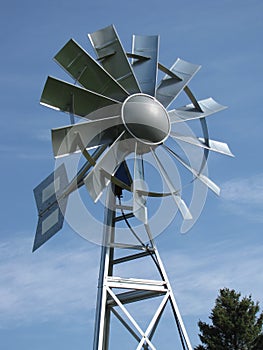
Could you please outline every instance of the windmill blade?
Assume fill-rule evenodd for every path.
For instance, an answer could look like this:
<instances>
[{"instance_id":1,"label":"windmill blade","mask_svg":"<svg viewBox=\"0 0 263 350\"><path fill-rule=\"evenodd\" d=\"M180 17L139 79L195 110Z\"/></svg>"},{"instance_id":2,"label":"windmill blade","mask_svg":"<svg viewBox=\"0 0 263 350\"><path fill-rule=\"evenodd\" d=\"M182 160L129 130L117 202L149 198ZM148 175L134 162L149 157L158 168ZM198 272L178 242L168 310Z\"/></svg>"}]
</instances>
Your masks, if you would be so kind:
<instances>
[{"instance_id":1,"label":"windmill blade","mask_svg":"<svg viewBox=\"0 0 263 350\"><path fill-rule=\"evenodd\" d=\"M92 45L102 65L109 74L116 79L119 84L127 91L131 94L140 92L140 88L134 74L131 66L123 48L117 33L114 26L111 25L107 27L88 35Z\"/></svg>"},{"instance_id":2,"label":"windmill blade","mask_svg":"<svg viewBox=\"0 0 263 350\"><path fill-rule=\"evenodd\" d=\"M39 218L35 237L33 247L33 252L37 249L58 232L62 228L64 220L64 216L66 209L67 204L68 196L60 196L68 184L68 180L66 170L64 164L63 164L59 167L36 187L34 190L34 194L38 211Z\"/></svg>"},{"instance_id":3,"label":"windmill blade","mask_svg":"<svg viewBox=\"0 0 263 350\"><path fill-rule=\"evenodd\" d=\"M76 115L82 117L86 117L90 113L94 111L99 108L118 103L120 102L93 92L73 85L58 79L52 77L48 77L41 98L40 103L51 108Z\"/></svg>"},{"instance_id":4,"label":"windmill blade","mask_svg":"<svg viewBox=\"0 0 263 350\"><path fill-rule=\"evenodd\" d=\"M163 107L168 107L173 101L189 82L196 73L201 67L200 65L196 65L183 60L178 58L174 64L170 69L171 70L166 69L161 65L159 65L159 68L167 73L161 81L157 88L156 94L156 98L165 106Z\"/></svg>"},{"instance_id":5,"label":"windmill blade","mask_svg":"<svg viewBox=\"0 0 263 350\"><path fill-rule=\"evenodd\" d=\"M171 124L179 122L182 122L191 120L204 118L227 108L227 107L222 105L218 103L212 98L202 100L198 101L198 103L203 112L202 112L196 108L195 108L193 104L189 104L183 107L169 111L168 112L170 118Z\"/></svg>"},{"instance_id":6,"label":"windmill blade","mask_svg":"<svg viewBox=\"0 0 263 350\"><path fill-rule=\"evenodd\" d=\"M162 146L176 159L186 168L197 178L202 182L215 193L218 195L220 194L220 188L210 179L206 176L200 173L199 173L188 164L178 155L175 152L165 145Z\"/></svg>"},{"instance_id":7,"label":"windmill blade","mask_svg":"<svg viewBox=\"0 0 263 350\"><path fill-rule=\"evenodd\" d=\"M103 190L110 182L110 177L114 175L117 170L119 166L124 160L127 154L131 153L131 147L128 147L129 140L123 141L123 137L125 133L124 130L121 134L109 148L108 150L88 175L85 177L84 182L88 191L94 202L97 202L102 194Z\"/></svg>"},{"instance_id":8,"label":"windmill blade","mask_svg":"<svg viewBox=\"0 0 263 350\"><path fill-rule=\"evenodd\" d=\"M136 141L135 145L134 166L133 189L133 213L136 218L145 224L149 223L148 222L148 219L146 203L146 198L141 193L141 191L147 191L147 189L145 185L144 176L144 169L142 156L138 152L138 144Z\"/></svg>"},{"instance_id":9,"label":"windmill blade","mask_svg":"<svg viewBox=\"0 0 263 350\"><path fill-rule=\"evenodd\" d=\"M123 102L128 96L128 92L124 90L122 86L110 76L106 70L98 63L82 48L72 39L55 55L54 59L58 64L68 72L68 74L84 87L87 89L113 99Z\"/></svg>"},{"instance_id":10,"label":"windmill blade","mask_svg":"<svg viewBox=\"0 0 263 350\"><path fill-rule=\"evenodd\" d=\"M133 35L132 52L135 58L137 54L138 59L133 59L132 63L132 67L140 87L142 92L150 95L155 96L156 87L157 71L158 63L159 41L159 36L149 36ZM145 56L145 59L139 59L140 55Z\"/></svg>"},{"instance_id":11,"label":"windmill blade","mask_svg":"<svg viewBox=\"0 0 263 350\"><path fill-rule=\"evenodd\" d=\"M116 103L118 104L114 104L110 105L97 109L94 111L86 115L85 118L91 120L95 120L107 118L121 115L122 104L120 103Z\"/></svg>"},{"instance_id":12,"label":"windmill blade","mask_svg":"<svg viewBox=\"0 0 263 350\"><path fill-rule=\"evenodd\" d=\"M52 142L53 152L55 157L68 155L77 151L96 146L104 144L109 144L113 142L119 135L123 130L123 126L120 116L115 116L117 117L112 117L93 121L76 124L60 128L52 129Z\"/></svg>"},{"instance_id":13,"label":"windmill blade","mask_svg":"<svg viewBox=\"0 0 263 350\"><path fill-rule=\"evenodd\" d=\"M234 155L229 148L228 144L222 142L209 139L209 149L212 151L224 154L229 156L234 157ZM205 139L203 138L198 138L202 144L206 146L205 143Z\"/></svg>"},{"instance_id":14,"label":"windmill blade","mask_svg":"<svg viewBox=\"0 0 263 350\"><path fill-rule=\"evenodd\" d=\"M208 150L220 153L230 156L234 156L232 152L230 150L227 144L222 142L211 140L209 138L209 145L210 146L206 145L204 138L198 138L191 136L187 136L179 134L175 132L171 131L170 135L173 139L181 141L203 148L208 149Z\"/></svg>"},{"instance_id":15,"label":"windmill blade","mask_svg":"<svg viewBox=\"0 0 263 350\"><path fill-rule=\"evenodd\" d=\"M151 149L152 155L155 160L160 172L162 175L176 204L177 204L179 210L183 218L183 219L188 220L192 219L192 216L187 206L174 187L166 171L162 165L158 157L153 149Z\"/></svg>"}]
</instances>

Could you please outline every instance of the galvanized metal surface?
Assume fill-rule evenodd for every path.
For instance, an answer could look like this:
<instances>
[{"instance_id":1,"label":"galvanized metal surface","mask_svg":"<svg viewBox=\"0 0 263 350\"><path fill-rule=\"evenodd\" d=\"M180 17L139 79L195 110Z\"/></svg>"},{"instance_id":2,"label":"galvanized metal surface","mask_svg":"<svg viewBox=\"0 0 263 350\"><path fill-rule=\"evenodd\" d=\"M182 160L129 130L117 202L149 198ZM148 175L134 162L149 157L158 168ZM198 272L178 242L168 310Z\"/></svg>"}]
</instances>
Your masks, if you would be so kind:
<instances>
[{"instance_id":1,"label":"galvanized metal surface","mask_svg":"<svg viewBox=\"0 0 263 350\"><path fill-rule=\"evenodd\" d=\"M223 110L227 108L226 106L221 105L211 98L206 99L198 101L198 105L200 106L201 110L197 109L193 104L190 104L180 108L168 111L169 117L170 115L171 124L179 122L183 122L196 119L201 119L206 117Z\"/></svg>"},{"instance_id":2,"label":"galvanized metal surface","mask_svg":"<svg viewBox=\"0 0 263 350\"><path fill-rule=\"evenodd\" d=\"M172 150L169 148L170 147L164 146L173 157L186 168L197 178L202 182L215 193L218 195L220 194L220 189L213 181L203 174L192 168L191 166Z\"/></svg>"},{"instance_id":3,"label":"galvanized metal surface","mask_svg":"<svg viewBox=\"0 0 263 350\"><path fill-rule=\"evenodd\" d=\"M139 191L141 190L143 191L147 191L147 189L144 176L144 169L142 156L140 155L138 151L138 147L137 142L135 146L134 159L134 165L133 188L133 213L139 220L145 224L148 222L148 216L146 202L146 197L142 195Z\"/></svg>"},{"instance_id":4,"label":"galvanized metal surface","mask_svg":"<svg viewBox=\"0 0 263 350\"><path fill-rule=\"evenodd\" d=\"M206 148L212 151L224 154L230 156L234 156L232 152L230 150L227 144L222 142L209 139L209 146L205 144L205 142L204 138L198 138L187 135L182 135L172 131L171 130L170 135L171 137L177 140L185 142L201 148Z\"/></svg>"},{"instance_id":5,"label":"galvanized metal surface","mask_svg":"<svg viewBox=\"0 0 263 350\"><path fill-rule=\"evenodd\" d=\"M120 41L118 35L114 26L112 25L88 35L94 49L97 54L99 60L106 71L114 77L119 84L131 94L141 92L137 81L131 66Z\"/></svg>"},{"instance_id":6,"label":"galvanized metal surface","mask_svg":"<svg viewBox=\"0 0 263 350\"><path fill-rule=\"evenodd\" d=\"M82 48L72 39L57 53L54 59L73 79L87 89L92 91L117 100L120 101L124 101L129 95L117 81L97 62Z\"/></svg>"},{"instance_id":7,"label":"galvanized metal surface","mask_svg":"<svg viewBox=\"0 0 263 350\"><path fill-rule=\"evenodd\" d=\"M152 153L154 159L155 159L157 166L165 181L177 206L180 212L185 220L192 219L192 216L186 204L182 198L181 198L180 194L175 188L168 174L162 164L159 158L153 149L152 150L151 149Z\"/></svg>"},{"instance_id":8,"label":"galvanized metal surface","mask_svg":"<svg viewBox=\"0 0 263 350\"><path fill-rule=\"evenodd\" d=\"M133 35L132 48L132 52L135 56L139 57L132 60L132 67L140 88L143 93L155 96L157 76L158 59L159 51L159 36L149 36ZM144 57L146 58L140 58L140 56Z\"/></svg>"},{"instance_id":9,"label":"galvanized metal surface","mask_svg":"<svg viewBox=\"0 0 263 350\"><path fill-rule=\"evenodd\" d=\"M48 77L41 98L41 104L42 104L55 109L82 117L86 117L90 113L94 111L103 107L111 105L115 103L119 103L120 102L99 94L87 90L57 79L52 77Z\"/></svg>"},{"instance_id":10,"label":"galvanized metal surface","mask_svg":"<svg viewBox=\"0 0 263 350\"><path fill-rule=\"evenodd\" d=\"M146 247L143 243L141 247L145 252L134 254L123 251L123 257L120 259L114 259L115 249L123 249L115 243L115 223L116 211L123 209L120 204L117 207L115 197L112 191L108 191L105 216L104 245L101 252L101 262L97 301L95 331L93 350L108 350L110 345L109 340L111 336L111 331L110 327L111 319L111 315L114 315L121 324L137 342L136 349L157 349L154 343L153 336L158 330L158 325L167 307L171 307L175 321L175 328L173 332L177 331L183 349L188 350L192 350L192 348L170 285L167 275L155 245L148 225L144 226L149 238L149 245ZM148 258L148 264L155 264L158 272L159 279L149 279L127 278L114 275L114 265L125 263L136 260L140 261L141 257ZM153 316L145 330L140 325L140 319L132 315L126 305L144 300L146 301L158 297L160 300L159 304L153 314Z\"/></svg>"},{"instance_id":11,"label":"galvanized metal surface","mask_svg":"<svg viewBox=\"0 0 263 350\"><path fill-rule=\"evenodd\" d=\"M160 83L157 88L156 94L156 98L167 108L184 88L189 82L196 73L201 67L201 66L190 63L185 61L178 58L171 68L170 67L171 74L166 74Z\"/></svg>"},{"instance_id":12,"label":"galvanized metal surface","mask_svg":"<svg viewBox=\"0 0 263 350\"><path fill-rule=\"evenodd\" d=\"M87 189L91 197L95 202L99 199L102 194L103 189L105 189L110 182L109 178L105 176L105 172L113 176L116 171L118 167L124 160L127 154L130 153L130 149L123 149L121 145L124 145L119 142L123 136L125 132L124 130L117 139L110 147L108 151L100 160L86 177L84 180Z\"/></svg>"},{"instance_id":13,"label":"galvanized metal surface","mask_svg":"<svg viewBox=\"0 0 263 350\"><path fill-rule=\"evenodd\" d=\"M111 117L104 119L76 124L65 127L60 128L52 129L52 141L53 153L55 157L68 155L77 151L96 146L104 144L108 145L114 141L118 136L120 132L124 129L122 125L121 118L117 116L118 117Z\"/></svg>"},{"instance_id":14,"label":"galvanized metal surface","mask_svg":"<svg viewBox=\"0 0 263 350\"><path fill-rule=\"evenodd\" d=\"M135 94L126 99L122 106L121 115L123 123L130 135L142 143L150 145L160 144L164 142L169 136L170 130L171 129L170 120L167 112L163 105L157 101L154 97L144 94Z\"/></svg>"}]
</instances>

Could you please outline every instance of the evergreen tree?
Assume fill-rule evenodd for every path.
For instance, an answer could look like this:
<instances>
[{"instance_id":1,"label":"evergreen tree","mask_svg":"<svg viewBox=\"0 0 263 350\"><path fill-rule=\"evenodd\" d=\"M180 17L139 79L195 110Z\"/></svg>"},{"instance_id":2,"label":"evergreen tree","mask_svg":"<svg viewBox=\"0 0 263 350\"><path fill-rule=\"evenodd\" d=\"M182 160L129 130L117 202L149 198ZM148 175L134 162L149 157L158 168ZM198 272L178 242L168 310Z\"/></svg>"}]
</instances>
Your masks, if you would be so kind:
<instances>
[{"instance_id":1,"label":"evergreen tree","mask_svg":"<svg viewBox=\"0 0 263 350\"><path fill-rule=\"evenodd\" d=\"M262 330L263 322L263 312L260 313L259 303L252 300L251 296L242 298L240 293L225 288L220 290L220 293L216 300L215 305L209 317L212 323L211 325L201 321L198 324L200 331L199 335L202 345L197 346L194 350L263 350L263 334Z\"/></svg>"}]
</instances>

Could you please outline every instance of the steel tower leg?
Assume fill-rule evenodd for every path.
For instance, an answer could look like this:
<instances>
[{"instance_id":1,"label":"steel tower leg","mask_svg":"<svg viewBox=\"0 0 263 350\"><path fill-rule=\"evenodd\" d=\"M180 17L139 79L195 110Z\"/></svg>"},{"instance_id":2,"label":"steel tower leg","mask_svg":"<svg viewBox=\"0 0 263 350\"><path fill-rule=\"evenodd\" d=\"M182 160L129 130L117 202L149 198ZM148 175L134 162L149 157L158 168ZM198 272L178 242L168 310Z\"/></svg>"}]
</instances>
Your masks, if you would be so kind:
<instances>
[{"instance_id":1,"label":"steel tower leg","mask_svg":"<svg viewBox=\"0 0 263 350\"><path fill-rule=\"evenodd\" d=\"M145 245L141 240L139 245L126 245L115 241L115 223L122 220L126 217L132 217L131 213L123 215L123 212L129 208L116 204L116 197L112 190L109 190L105 212L104 244L101 250L101 257L98 288L93 350L109 350L110 327L111 319L111 313L114 315L137 342L136 350L157 350L152 339L158 326L160 320L167 306L170 304L173 314L181 345L181 349L186 350L193 350L185 328L165 270L162 262L153 240L149 227L145 224L145 229L149 238L149 244ZM146 257L155 265L160 279L154 280L120 277L114 276L114 265L125 263ZM142 330L135 318L130 314L125 305L131 303L135 303L142 300L149 299L159 297L161 301L146 330ZM134 249L137 253L125 253L119 258L115 258L114 253L116 249L127 252L128 247L129 251ZM121 209L122 215L118 216L115 214Z\"/></svg>"},{"instance_id":2,"label":"steel tower leg","mask_svg":"<svg viewBox=\"0 0 263 350\"><path fill-rule=\"evenodd\" d=\"M116 199L115 194L114 196L113 191L109 190L107 194L107 198L106 202L104 222L103 244L101 250L101 255L99 276L97 298L96 313L93 350L107 350L109 343L110 321L110 311L107 307L107 295L106 284L108 277L112 275L113 270L112 265L114 250L110 243L114 241L114 229L115 227L114 220L116 213L116 211L112 209L115 207Z\"/></svg>"}]
</instances>

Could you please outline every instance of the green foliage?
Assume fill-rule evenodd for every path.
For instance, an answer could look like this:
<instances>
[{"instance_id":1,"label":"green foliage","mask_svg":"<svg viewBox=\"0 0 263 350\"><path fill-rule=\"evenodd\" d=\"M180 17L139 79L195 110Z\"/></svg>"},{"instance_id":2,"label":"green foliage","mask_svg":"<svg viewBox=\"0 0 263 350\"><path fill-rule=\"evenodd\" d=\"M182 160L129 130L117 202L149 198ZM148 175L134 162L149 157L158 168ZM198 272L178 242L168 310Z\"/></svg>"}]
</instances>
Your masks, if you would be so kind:
<instances>
[{"instance_id":1,"label":"green foliage","mask_svg":"<svg viewBox=\"0 0 263 350\"><path fill-rule=\"evenodd\" d=\"M263 311L258 315L260 310L259 303L252 300L251 296L242 298L240 293L225 288L220 290L220 293L216 300L215 305L209 317L212 323L211 325L201 321L198 324L200 331L199 335L202 345L197 346L195 350L263 350L263 335L262 331L263 321Z\"/></svg>"}]
</instances>

